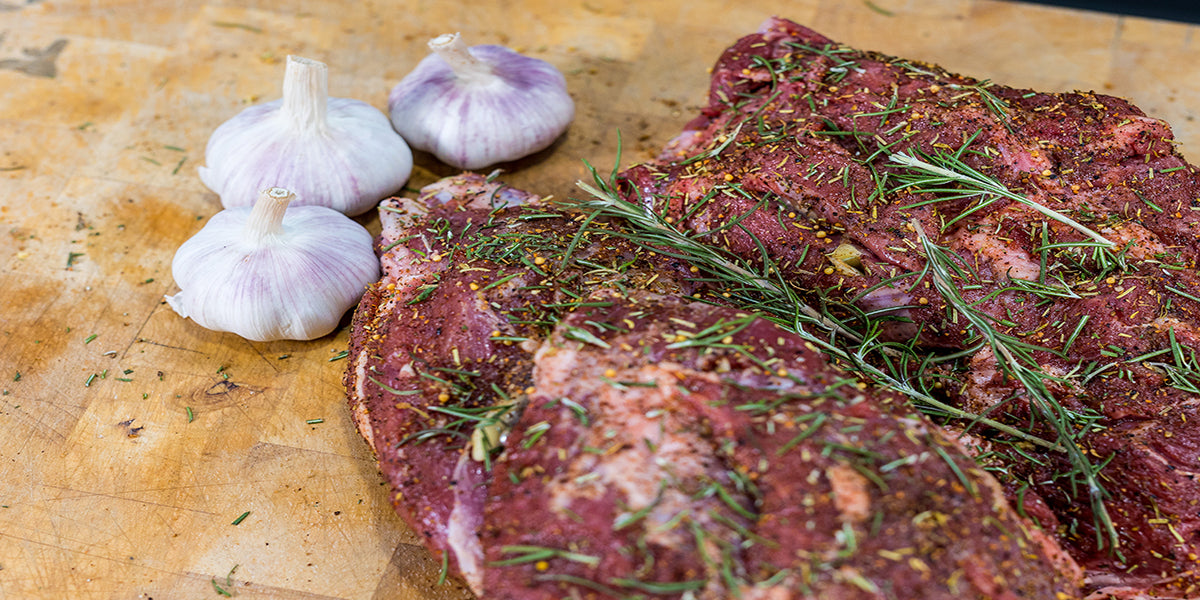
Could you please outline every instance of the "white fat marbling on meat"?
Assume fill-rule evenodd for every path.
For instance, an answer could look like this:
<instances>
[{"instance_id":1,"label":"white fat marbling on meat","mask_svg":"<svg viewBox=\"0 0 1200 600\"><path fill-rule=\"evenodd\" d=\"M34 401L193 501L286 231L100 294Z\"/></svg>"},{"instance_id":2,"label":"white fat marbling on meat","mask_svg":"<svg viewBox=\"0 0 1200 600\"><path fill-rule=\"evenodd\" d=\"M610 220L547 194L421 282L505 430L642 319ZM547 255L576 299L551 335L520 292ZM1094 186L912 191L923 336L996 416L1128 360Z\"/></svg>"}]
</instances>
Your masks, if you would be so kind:
<instances>
[{"instance_id":1,"label":"white fat marbling on meat","mask_svg":"<svg viewBox=\"0 0 1200 600\"><path fill-rule=\"evenodd\" d=\"M686 130L667 142L658 157L659 160L668 161L673 161L685 156L692 152L703 144L707 136L704 131L690 130Z\"/></svg>"},{"instance_id":2,"label":"white fat marbling on meat","mask_svg":"<svg viewBox=\"0 0 1200 600\"><path fill-rule=\"evenodd\" d=\"M403 235L407 229L416 226L426 218L429 211L428 206L419 201L406 198L390 198L381 202L379 209L381 228L381 237L387 242L394 241Z\"/></svg>"},{"instance_id":3,"label":"white fat marbling on meat","mask_svg":"<svg viewBox=\"0 0 1200 600\"><path fill-rule=\"evenodd\" d=\"M1122 248L1132 242L1127 252L1128 256L1141 260L1153 259L1156 254L1163 254L1168 252L1169 248L1161 242L1157 235L1140 224L1128 219L1111 227L1102 229L1098 232L1107 239L1115 243Z\"/></svg>"},{"instance_id":4,"label":"white fat marbling on meat","mask_svg":"<svg viewBox=\"0 0 1200 600\"><path fill-rule=\"evenodd\" d=\"M1122 124L1115 126L1109 130L1110 134L1093 138L1081 150L1091 154L1100 154L1116 149L1137 147L1140 143L1139 138L1143 133L1158 130L1169 130L1169 126L1162 120L1140 115L1126 114L1122 116Z\"/></svg>"},{"instance_id":5,"label":"white fat marbling on meat","mask_svg":"<svg viewBox=\"0 0 1200 600\"><path fill-rule=\"evenodd\" d=\"M615 490L627 511L614 522L648 509L642 520L646 542L674 548L694 541L689 529L667 525L685 511L702 527L717 529L709 510L698 508L698 503L707 504L717 511L721 502L717 497L698 498L684 490L715 480L721 464L709 459L719 452L706 438L692 411L672 409L685 400L677 387L677 374L686 371L691 378L701 377L719 381L715 374L691 372L672 362L618 370L608 378L618 381L656 382L656 387L617 387L600 381L599 373L580 373L591 361L583 360L579 352L547 343L538 351L536 381L539 391L559 396L589 396L594 410L589 412L590 426L581 429L575 446L613 450L600 453L580 452L567 466L566 472L546 487L552 509L567 516L573 500L595 499ZM701 549L713 559L709 564L720 564L719 540L712 540L711 546ZM725 595L718 576L708 578L715 598ZM671 486L679 482L691 483L677 487Z\"/></svg>"},{"instance_id":6,"label":"white fat marbling on meat","mask_svg":"<svg viewBox=\"0 0 1200 600\"><path fill-rule=\"evenodd\" d=\"M703 439L699 428L689 428L670 408L680 401L681 394L676 386L678 365L664 363L616 373L612 380L656 382L656 387L632 387L622 389L596 381L597 385L589 390L600 396L595 401L599 409L578 444L605 449L622 444L622 451L606 456L585 454L572 465L565 478L551 488L552 506L564 513L574 499L581 497L597 498L609 490L618 490L632 513L655 504L659 481L676 481L705 477L710 467L702 458L716 452L710 442ZM664 521L693 504L692 499L682 495L676 499L668 493L659 501L655 512L664 515ZM572 352L562 352L556 358L578 355Z\"/></svg>"},{"instance_id":7,"label":"white fat marbling on meat","mask_svg":"<svg viewBox=\"0 0 1200 600\"><path fill-rule=\"evenodd\" d=\"M399 289L406 288L418 283L425 277L445 268L443 262L433 262L413 252L404 244L395 244L396 241L410 234L418 221L427 215L428 209L418 201L402 198L392 198L381 203L380 216L381 227L380 244L382 248L389 248L381 257L382 282L394 284Z\"/></svg>"},{"instance_id":8,"label":"white fat marbling on meat","mask_svg":"<svg viewBox=\"0 0 1200 600\"><path fill-rule=\"evenodd\" d=\"M375 447L372 428L366 403L366 394L365 383L368 377L367 373L370 360L370 351L363 350L353 359L354 379L352 411L352 416L360 433L374 452Z\"/></svg>"},{"instance_id":9,"label":"white fat marbling on meat","mask_svg":"<svg viewBox=\"0 0 1200 600\"><path fill-rule=\"evenodd\" d=\"M1186 597L1173 597L1147 593L1146 588L1154 584L1169 582L1171 580L1147 577L1147 583L1133 586L1108 584L1128 584L1131 577L1120 577L1116 575L1107 573L1099 574L1091 574L1087 579L1088 586L1100 586L1087 596L1083 600L1186 600Z\"/></svg>"},{"instance_id":10,"label":"white fat marbling on meat","mask_svg":"<svg viewBox=\"0 0 1200 600\"><path fill-rule=\"evenodd\" d=\"M1000 164L1011 166L1013 170L1039 174L1049 170L1053 170L1054 163L1046 157L1037 145L1022 147L1015 143L1002 143L995 146L1001 153Z\"/></svg>"},{"instance_id":11,"label":"white fat marbling on meat","mask_svg":"<svg viewBox=\"0 0 1200 600\"><path fill-rule=\"evenodd\" d=\"M860 523L866 520L871 514L871 495L869 489L872 484L852 466L844 464L838 464L825 469L825 475L830 483L833 493L834 504L839 514L839 519L848 523Z\"/></svg>"},{"instance_id":12,"label":"white fat marbling on meat","mask_svg":"<svg viewBox=\"0 0 1200 600\"><path fill-rule=\"evenodd\" d=\"M477 502L468 497L475 490L465 490L460 487L455 487L454 506L450 514L447 529L447 545L454 555L462 575L472 590L479 594L483 594L483 549L477 534L483 524L483 517ZM472 467L472 460L469 454L464 453L456 466L454 476L458 480L469 480L467 470Z\"/></svg>"},{"instance_id":13,"label":"white fat marbling on meat","mask_svg":"<svg viewBox=\"0 0 1200 600\"><path fill-rule=\"evenodd\" d=\"M436 201L443 204L467 199L463 207L471 210L478 209L485 210L539 203L543 200L539 195L515 188L494 179L497 171L485 178L471 177L456 177L444 178L422 189L422 198Z\"/></svg>"},{"instance_id":14,"label":"white fat marbling on meat","mask_svg":"<svg viewBox=\"0 0 1200 600\"><path fill-rule=\"evenodd\" d=\"M970 358L966 384L963 388L963 392L968 400L967 407L968 411L982 414L1004 401L1008 396L1008 390L1003 384L1004 379L994 354L990 348L985 346Z\"/></svg>"},{"instance_id":15,"label":"white fat marbling on meat","mask_svg":"<svg viewBox=\"0 0 1200 600\"><path fill-rule=\"evenodd\" d=\"M996 276L1035 281L1039 280L1040 270L1040 262L1032 257L1019 245L1006 243L999 239L994 230L996 223L988 219L980 221L981 226L971 231L966 228L960 228L950 237L951 247L965 256L974 256L984 265L988 265Z\"/></svg>"}]
</instances>

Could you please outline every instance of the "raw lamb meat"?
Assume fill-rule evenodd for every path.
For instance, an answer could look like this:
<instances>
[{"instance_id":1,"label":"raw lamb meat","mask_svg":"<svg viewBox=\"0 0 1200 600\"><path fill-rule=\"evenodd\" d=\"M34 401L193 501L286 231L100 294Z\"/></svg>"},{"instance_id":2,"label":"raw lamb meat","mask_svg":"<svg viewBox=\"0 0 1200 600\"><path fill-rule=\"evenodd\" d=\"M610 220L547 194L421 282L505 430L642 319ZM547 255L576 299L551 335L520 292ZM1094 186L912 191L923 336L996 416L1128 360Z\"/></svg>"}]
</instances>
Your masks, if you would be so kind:
<instances>
[{"instance_id":1,"label":"raw lamb meat","mask_svg":"<svg viewBox=\"0 0 1200 600\"><path fill-rule=\"evenodd\" d=\"M416 532L482 597L531 599L608 597L775 598L1078 598L1081 572L1050 536L1011 509L997 481L968 457L960 445L898 394L874 388L832 364L805 338L744 310L694 301L699 284L683 262L633 244L598 222L582 229L581 218L542 204L537 198L476 175L462 175L428 186L418 199L390 199L381 206L380 254L385 277L368 290L355 315L346 382L353 414L395 493L395 506Z\"/></svg>"},{"instance_id":2,"label":"raw lamb meat","mask_svg":"<svg viewBox=\"0 0 1200 600\"><path fill-rule=\"evenodd\" d=\"M1200 364L1198 253L1200 175L1178 154L1169 127L1121 99L1093 93L1038 93L951 74L933 65L847 48L790 21L774 18L724 52L713 70L709 104L655 161L622 172L619 187L624 197L668 218L681 230L702 236L751 264L769 262L811 304L877 343L910 358L895 375L951 404L1025 430L1057 445L1057 451L1014 439L968 420L947 423L964 431L979 459L1007 486L1020 509L1054 533L1088 573L1088 589L1104 598L1105 593L1200 598ZM1079 457L1090 459L1094 488L1081 476ZM700 297L721 301L722 284L710 284ZM937 278L929 265L939 261L945 271Z\"/></svg>"},{"instance_id":3,"label":"raw lamb meat","mask_svg":"<svg viewBox=\"0 0 1200 600\"><path fill-rule=\"evenodd\" d=\"M439 181L415 200L389 199L381 209L383 281L369 289L355 317L347 386L360 431L373 445L402 515L476 592L495 598L662 596L776 598L976 597L981 598L1200 598L1200 360L1198 247L1200 176L1175 150L1170 127L1118 98L1088 92L1040 93L959 76L933 65L845 47L788 20L772 19L724 52L714 67L708 105L654 161L621 171L604 202L638 206L653 222L712 250L751 276L740 281L683 251L638 239L642 225L601 209L595 220L473 174ZM773 302L756 281L767 281L807 305L790 327L746 312Z\"/></svg>"}]
</instances>

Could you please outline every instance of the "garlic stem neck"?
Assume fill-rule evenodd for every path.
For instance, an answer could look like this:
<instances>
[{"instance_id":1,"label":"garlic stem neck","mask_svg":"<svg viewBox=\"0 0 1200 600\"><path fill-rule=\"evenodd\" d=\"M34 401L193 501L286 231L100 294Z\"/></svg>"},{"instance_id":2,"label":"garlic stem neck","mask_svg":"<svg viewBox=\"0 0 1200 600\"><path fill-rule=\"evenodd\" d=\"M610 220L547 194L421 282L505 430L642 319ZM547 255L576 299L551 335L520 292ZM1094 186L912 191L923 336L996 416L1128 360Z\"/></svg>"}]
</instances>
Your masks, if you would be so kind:
<instances>
[{"instance_id":1,"label":"garlic stem neck","mask_svg":"<svg viewBox=\"0 0 1200 600\"><path fill-rule=\"evenodd\" d=\"M245 226L245 234L252 240L259 241L283 233L282 221L288 205L297 197L294 193L283 188L273 187L261 192L259 197L252 209Z\"/></svg>"},{"instance_id":2,"label":"garlic stem neck","mask_svg":"<svg viewBox=\"0 0 1200 600\"><path fill-rule=\"evenodd\" d=\"M326 117L328 100L328 71L325 63L301 57L288 56L283 85L281 114L298 130L324 133L327 125Z\"/></svg>"},{"instance_id":3,"label":"garlic stem neck","mask_svg":"<svg viewBox=\"0 0 1200 600\"><path fill-rule=\"evenodd\" d=\"M493 77L493 72L491 66L477 58L471 53L469 47L463 42L459 33L440 35L429 42L428 46L444 60L459 79L468 80L476 80Z\"/></svg>"}]
</instances>

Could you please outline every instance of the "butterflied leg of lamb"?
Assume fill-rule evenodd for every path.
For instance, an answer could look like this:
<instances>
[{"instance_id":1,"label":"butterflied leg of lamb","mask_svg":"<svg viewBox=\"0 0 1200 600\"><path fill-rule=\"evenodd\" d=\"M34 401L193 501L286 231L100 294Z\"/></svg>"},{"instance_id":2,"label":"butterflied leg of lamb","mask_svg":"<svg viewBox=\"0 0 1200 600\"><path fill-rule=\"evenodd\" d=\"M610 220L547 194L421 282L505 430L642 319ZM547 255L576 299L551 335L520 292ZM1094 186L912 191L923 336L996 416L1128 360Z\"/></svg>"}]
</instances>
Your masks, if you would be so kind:
<instances>
[{"instance_id":1,"label":"butterflied leg of lamb","mask_svg":"<svg viewBox=\"0 0 1200 600\"><path fill-rule=\"evenodd\" d=\"M383 280L371 287L355 315L347 384L358 427L372 444L401 514L475 591L486 598L688 597L712 598L1077 598L1079 571L1051 538L1011 509L996 481L974 463L957 443L895 393L877 390L833 365L806 338L743 310L696 302L687 266L614 235L608 227L554 210L533 197L470 174L427 187L418 200L390 200L381 207Z\"/></svg>"},{"instance_id":2,"label":"butterflied leg of lamb","mask_svg":"<svg viewBox=\"0 0 1200 600\"><path fill-rule=\"evenodd\" d=\"M988 418L1024 428L1050 445L998 435L977 449L1029 512L1056 533L1087 570L1092 588L1175 597L1200 595L1200 362L1196 359L1200 280L1197 274L1200 174L1176 152L1170 128L1123 100L1095 93L1037 93L952 74L932 65L849 48L789 21L774 18L727 50L713 69L709 104L654 162L630 168L620 175L620 194L761 269L767 259L807 302L867 340L862 354L877 362L886 356L890 376ZM702 295L719 301L731 282L713 283Z\"/></svg>"}]
</instances>

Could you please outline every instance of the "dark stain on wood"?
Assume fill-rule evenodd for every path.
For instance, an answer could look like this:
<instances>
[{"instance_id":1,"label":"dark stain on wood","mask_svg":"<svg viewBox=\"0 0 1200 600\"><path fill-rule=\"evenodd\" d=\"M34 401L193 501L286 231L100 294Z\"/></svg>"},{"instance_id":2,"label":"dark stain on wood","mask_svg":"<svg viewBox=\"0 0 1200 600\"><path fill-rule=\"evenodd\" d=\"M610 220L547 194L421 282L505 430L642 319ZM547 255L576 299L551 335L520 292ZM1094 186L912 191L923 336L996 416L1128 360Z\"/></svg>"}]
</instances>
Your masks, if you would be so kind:
<instances>
[{"instance_id":1,"label":"dark stain on wood","mask_svg":"<svg viewBox=\"0 0 1200 600\"><path fill-rule=\"evenodd\" d=\"M22 48L22 58L6 58L0 59L0 68L20 72L35 77L54 78L57 74L56 60L68 43L67 39L61 38L56 40L44 48ZM0 12L7 10L5 7L12 5L0 4ZM0 42L4 38L0 36Z\"/></svg>"}]
</instances>

